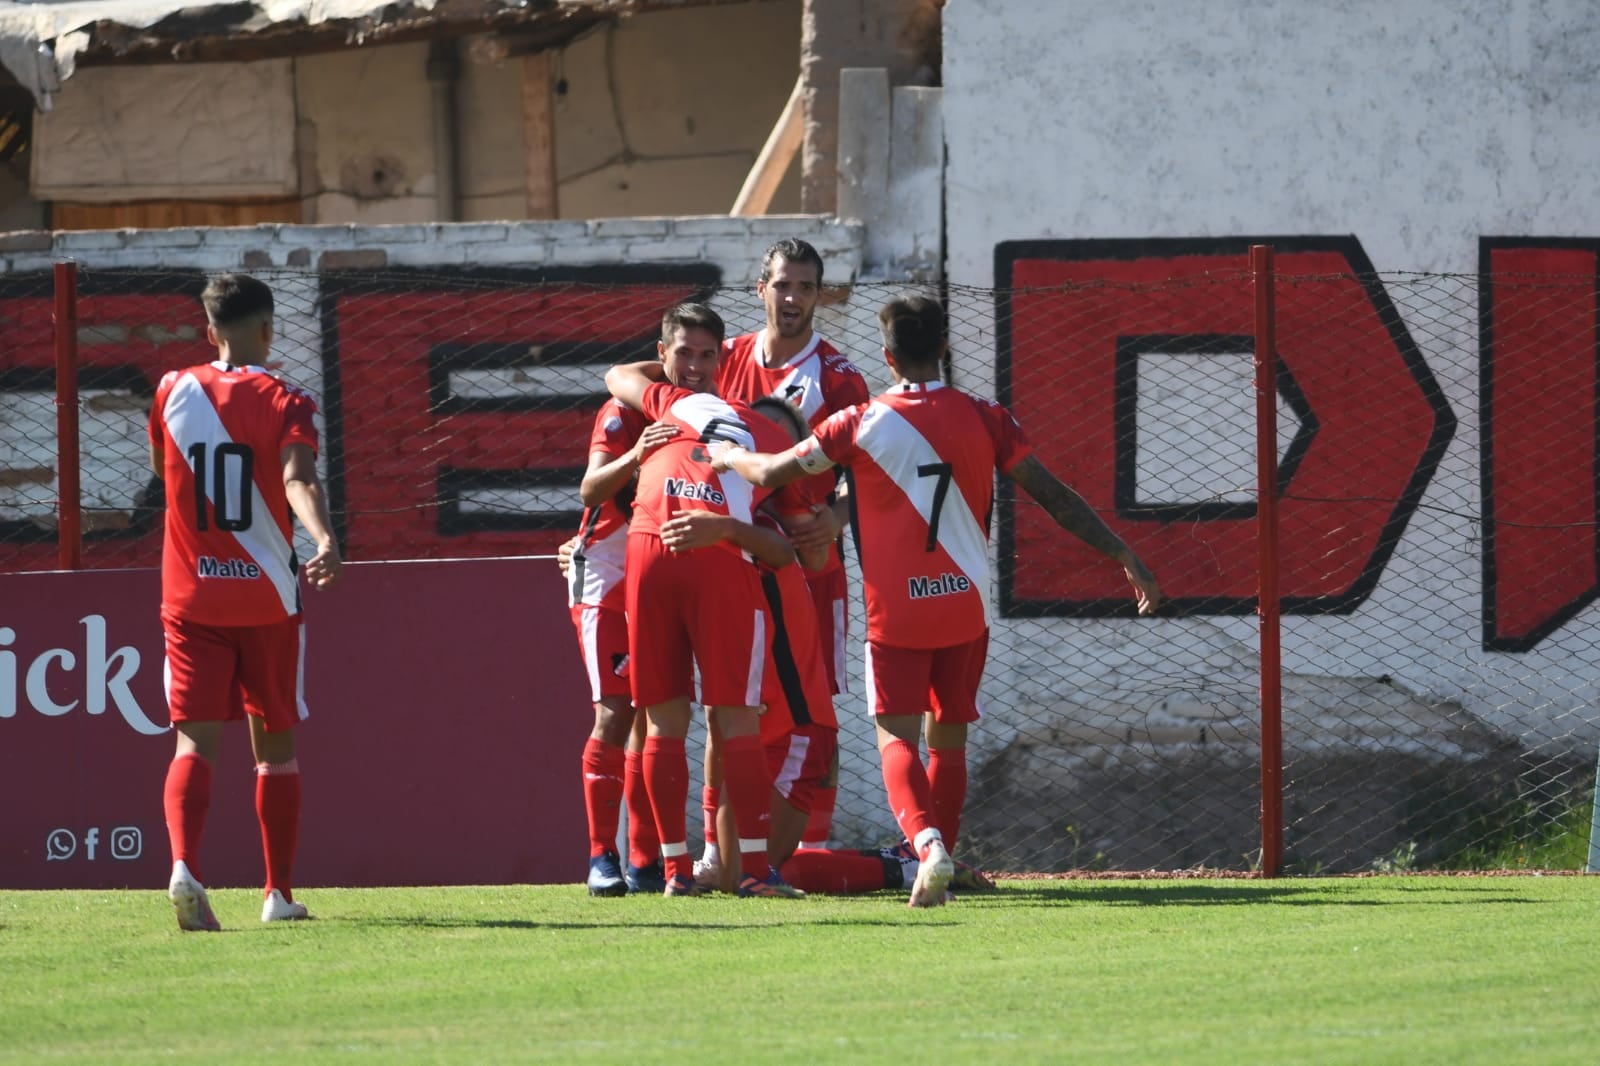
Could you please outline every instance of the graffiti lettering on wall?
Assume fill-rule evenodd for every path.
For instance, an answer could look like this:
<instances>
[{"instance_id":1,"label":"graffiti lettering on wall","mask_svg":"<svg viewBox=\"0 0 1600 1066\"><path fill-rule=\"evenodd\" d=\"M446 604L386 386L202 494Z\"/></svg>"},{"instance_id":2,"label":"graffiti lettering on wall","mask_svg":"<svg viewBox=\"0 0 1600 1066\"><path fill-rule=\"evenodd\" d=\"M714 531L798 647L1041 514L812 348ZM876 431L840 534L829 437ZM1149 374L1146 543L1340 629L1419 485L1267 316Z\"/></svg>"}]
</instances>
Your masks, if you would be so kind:
<instances>
[{"instance_id":1,"label":"graffiti lettering on wall","mask_svg":"<svg viewBox=\"0 0 1600 1066\"><path fill-rule=\"evenodd\" d=\"M1484 527L1483 572L1483 645L1488 650L1522 651L1532 648L1595 600L1600 569L1596 522L1600 519L1600 420L1597 416L1600 352L1600 241L1591 239L1487 238L1480 242L1480 273L1486 277L1480 293L1480 417Z\"/></svg>"},{"instance_id":2,"label":"graffiti lettering on wall","mask_svg":"<svg viewBox=\"0 0 1600 1066\"><path fill-rule=\"evenodd\" d=\"M1253 375L1254 287L1245 267L1250 244L1274 245L1281 282L1277 288L1280 447L1278 484L1283 610L1302 614L1351 612L1372 592L1455 431L1455 417L1357 240L1345 237L1010 242L997 246L997 390L1036 439L1042 459L1115 523L1163 579L1175 613L1240 615L1255 610L1258 576ZM1001 495L1001 607L1010 616L1100 616L1132 612L1120 574L1103 566L1090 549L1061 536L1039 508L1022 506L1006 482Z\"/></svg>"},{"instance_id":3,"label":"graffiti lettering on wall","mask_svg":"<svg viewBox=\"0 0 1600 1066\"><path fill-rule=\"evenodd\" d=\"M603 371L612 362L653 358L662 310L678 301L708 296L721 279L715 266L620 267L408 275L390 270L380 277L324 275L322 316L331 496L344 517L343 539L356 558L515 554L552 550L576 529L580 511L577 497L595 411L604 399Z\"/></svg>"},{"instance_id":4,"label":"graffiti lettering on wall","mask_svg":"<svg viewBox=\"0 0 1600 1066\"><path fill-rule=\"evenodd\" d=\"M87 271L79 274L78 343L84 537L95 544L96 566L147 566L159 563L160 543L150 499L151 479L144 425L155 384L166 370L211 359L198 300L205 278L197 272L144 273ZM6 339L0 357L0 544L6 545L6 570L49 569L56 565L56 440L54 299L50 272L0 277L0 334Z\"/></svg>"}]
</instances>

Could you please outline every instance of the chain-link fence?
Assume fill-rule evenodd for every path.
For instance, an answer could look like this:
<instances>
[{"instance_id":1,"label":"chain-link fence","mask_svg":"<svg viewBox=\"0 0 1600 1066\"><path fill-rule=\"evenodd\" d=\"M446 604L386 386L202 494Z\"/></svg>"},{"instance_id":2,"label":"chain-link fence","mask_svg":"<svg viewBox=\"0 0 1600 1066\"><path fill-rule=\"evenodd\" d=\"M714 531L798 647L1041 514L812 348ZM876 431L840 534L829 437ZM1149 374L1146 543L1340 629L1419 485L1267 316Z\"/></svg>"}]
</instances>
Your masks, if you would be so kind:
<instances>
[{"instance_id":1,"label":"chain-link fence","mask_svg":"<svg viewBox=\"0 0 1600 1066\"><path fill-rule=\"evenodd\" d=\"M1592 600L1597 584L1597 292L1594 265L1520 259L1511 247L1476 276L1359 274L1283 258L1276 287L1278 497L1285 869L1290 872L1527 865L1560 835L1586 840L1600 722ZM960 851L996 870L1251 868L1260 863L1261 699L1253 278L1237 256L1226 265L1149 277L1014 274L1007 290L948 288L953 383L1011 406L1044 462L1083 495L1153 568L1169 599L1159 618L1137 619L1122 571L1054 527L1043 511L1003 480L993 520L996 618ZM259 272L277 293L276 368L319 399L325 473L341 540L350 560L548 554L577 528L579 481L607 364L652 356L661 308L681 298L708 298L737 333L763 325L756 295L695 267L661 265L603 284L508 272ZM84 567L157 566L160 494L148 471L144 426L161 373L212 358L197 301L202 274L82 271L76 312ZM57 566L55 343L50 275L0 277L0 571ZM842 769L835 839L866 846L892 837L869 724L857 695L840 697ZM874 313L900 286L862 284L828 293L816 325L880 387L886 384ZM857 601L850 632L864 632Z\"/></svg>"}]
</instances>

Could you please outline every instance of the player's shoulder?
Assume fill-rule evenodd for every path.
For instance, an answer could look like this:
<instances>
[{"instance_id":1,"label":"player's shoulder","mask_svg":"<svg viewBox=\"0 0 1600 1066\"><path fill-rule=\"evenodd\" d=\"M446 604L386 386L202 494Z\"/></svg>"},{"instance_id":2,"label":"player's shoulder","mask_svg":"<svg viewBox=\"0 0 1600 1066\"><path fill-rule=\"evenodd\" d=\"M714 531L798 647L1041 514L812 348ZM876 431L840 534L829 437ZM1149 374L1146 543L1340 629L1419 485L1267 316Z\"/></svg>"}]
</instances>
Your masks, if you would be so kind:
<instances>
[{"instance_id":1,"label":"player's shoulder","mask_svg":"<svg viewBox=\"0 0 1600 1066\"><path fill-rule=\"evenodd\" d=\"M856 378L865 381L864 375L845 355L826 339L819 339L817 353L825 372L835 376Z\"/></svg>"}]
</instances>

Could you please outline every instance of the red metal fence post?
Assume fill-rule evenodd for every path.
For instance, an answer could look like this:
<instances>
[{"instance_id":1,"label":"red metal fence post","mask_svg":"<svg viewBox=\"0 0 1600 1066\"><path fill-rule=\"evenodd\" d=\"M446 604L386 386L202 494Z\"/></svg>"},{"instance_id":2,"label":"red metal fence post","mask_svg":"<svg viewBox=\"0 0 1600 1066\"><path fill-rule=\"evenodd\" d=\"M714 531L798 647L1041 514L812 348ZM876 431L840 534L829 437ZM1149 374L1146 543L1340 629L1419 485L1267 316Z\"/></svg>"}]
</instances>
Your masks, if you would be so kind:
<instances>
[{"instance_id":1,"label":"red metal fence post","mask_svg":"<svg viewBox=\"0 0 1600 1066\"><path fill-rule=\"evenodd\" d=\"M1255 379L1257 426L1259 581L1261 724L1261 872L1266 878L1279 875L1283 861L1281 652L1278 556L1277 494L1277 406L1274 278L1274 252L1272 246L1256 245L1249 250L1255 295Z\"/></svg>"},{"instance_id":2,"label":"red metal fence post","mask_svg":"<svg viewBox=\"0 0 1600 1066\"><path fill-rule=\"evenodd\" d=\"M60 567L66 571L81 568L82 540L79 429L79 398L77 376L77 268L75 262L59 262L54 267L54 319L56 366L57 479L58 489L58 546Z\"/></svg>"}]
</instances>

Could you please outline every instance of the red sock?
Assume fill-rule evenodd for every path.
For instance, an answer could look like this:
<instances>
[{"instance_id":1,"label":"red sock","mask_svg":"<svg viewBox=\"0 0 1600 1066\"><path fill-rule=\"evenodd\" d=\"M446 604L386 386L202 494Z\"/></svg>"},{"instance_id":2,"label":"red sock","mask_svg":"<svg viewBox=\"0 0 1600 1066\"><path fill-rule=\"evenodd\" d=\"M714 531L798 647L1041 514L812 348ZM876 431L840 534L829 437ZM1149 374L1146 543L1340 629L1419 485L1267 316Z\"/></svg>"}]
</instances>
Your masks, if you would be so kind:
<instances>
[{"instance_id":1,"label":"red sock","mask_svg":"<svg viewBox=\"0 0 1600 1066\"><path fill-rule=\"evenodd\" d=\"M831 824L836 803L837 787L819 787L814 790L812 807L807 824L802 836L802 847L809 844L822 845L831 838Z\"/></svg>"},{"instance_id":2,"label":"red sock","mask_svg":"<svg viewBox=\"0 0 1600 1066\"><path fill-rule=\"evenodd\" d=\"M916 746L898 738L893 738L881 749L882 771L891 810L906 839L915 843L919 834L935 825L932 813L931 790L925 769Z\"/></svg>"},{"instance_id":3,"label":"red sock","mask_svg":"<svg viewBox=\"0 0 1600 1066\"><path fill-rule=\"evenodd\" d=\"M660 858L660 839L656 829L655 817L650 807L644 776L642 753L629 749L625 755L624 796L628 818L629 863L638 867L648 866Z\"/></svg>"},{"instance_id":4,"label":"red sock","mask_svg":"<svg viewBox=\"0 0 1600 1066\"><path fill-rule=\"evenodd\" d=\"M292 902L292 872L297 846L299 816L301 804L301 778L296 762L292 760L286 763L257 765L256 808L261 829L267 876L265 890L279 889L286 901Z\"/></svg>"},{"instance_id":5,"label":"red sock","mask_svg":"<svg viewBox=\"0 0 1600 1066\"><path fill-rule=\"evenodd\" d=\"M686 807L688 798L689 778L685 741L681 738L651 736L646 738L642 759L650 804L661 841L661 849L667 877L692 878L692 859L687 852Z\"/></svg>"},{"instance_id":6,"label":"red sock","mask_svg":"<svg viewBox=\"0 0 1600 1066\"><path fill-rule=\"evenodd\" d=\"M935 824L939 829L946 848L953 853L957 842L968 783L968 772L965 747L946 749L930 749L927 769Z\"/></svg>"},{"instance_id":7,"label":"red sock","mask_svg":"<svg viewBox=\"0 0 1600 1066\"><path fill-rule=\"evenodd\" d=\"M758 734L723 739L723 780L738 828L742 875L765 881L768 875L767 839L770 827L771 780L767 770L765 753Z\"/></svg>"},{"instance_id":8,"label":"red sock","mask_svg":"<svg viewBox=\"0 0 1600 1066\"><path fill-rule=\"evenodd\" d=\"M886 859L877 851L799 849L782 865L781 874L788 883L807 892L830 894L860 893L901 886L898 860L889 860L895 867L893 882L889 880Z\"/></svg>"},{"instance_id":9,"label":"red sock","mask_svg":"<svg viewBox=\"0 0 1600 1066\"><path fill-rule=\"evenodd\" d=\"M720 803L720 790L718 786L707 785L702 787L702 796L703 832L704 842L709 845L718 845L718 837L716 821L717 813Z\"/></svg>"},{"instance_id":10,"label":"red sock","mask_svg":"<svg viewBox=\"0 0 1600 1066\"><path fill-rule=\"evenodd\" d=\"M203 881L198 860L200 845L211 799L212 765L197 753L191 752L174 758L169 765L165 780L163 802L173 861L185 863L196 878Z\"/></svg>"},{"instance_id":11,"label":"red sock","mask_svg":"<svg viewBox=\"0 0 1600 1066\"><path fill-rule=\"evenodd\" d=\"M584 795L589 829L591 858L615 850L624 788L625 752L621 746L607 743L591 736L584 746L582 760Z\"/></svg>"}]
</instances>

